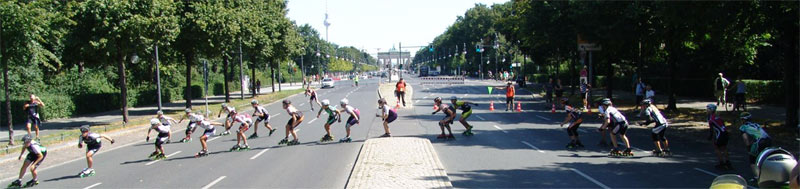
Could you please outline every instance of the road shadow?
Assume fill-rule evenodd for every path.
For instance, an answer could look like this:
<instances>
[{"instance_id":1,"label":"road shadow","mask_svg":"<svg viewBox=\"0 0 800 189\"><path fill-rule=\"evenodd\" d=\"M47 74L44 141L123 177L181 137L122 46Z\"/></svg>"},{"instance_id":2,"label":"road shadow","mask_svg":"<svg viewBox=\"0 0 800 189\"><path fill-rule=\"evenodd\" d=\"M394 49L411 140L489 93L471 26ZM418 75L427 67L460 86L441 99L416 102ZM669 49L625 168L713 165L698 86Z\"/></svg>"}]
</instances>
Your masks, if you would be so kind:
<instances>
[{"instance_id":1,"label":"road shadow","mask_svg":"<svg viewBox=\"0 0 800 189\"><path fill-rule=\"evenodd\" d=\"M61 180L71 179L80 178L80 176L76 174L74 175L68 175L56 178L54 178L41 181L43 182L59 181Z\"/></svg>"},{"instance_id":2,"label":"road shadow","mask_svg":"<svg viewBox=\"0 0 800 189\"><path fill-rule=\"evenodd\" d=\"M154 161L150 159L140 159L142 160L138 160L128 161L120 163L120 165L135 164L147 162Z\"/></svg>"}]
</instances>

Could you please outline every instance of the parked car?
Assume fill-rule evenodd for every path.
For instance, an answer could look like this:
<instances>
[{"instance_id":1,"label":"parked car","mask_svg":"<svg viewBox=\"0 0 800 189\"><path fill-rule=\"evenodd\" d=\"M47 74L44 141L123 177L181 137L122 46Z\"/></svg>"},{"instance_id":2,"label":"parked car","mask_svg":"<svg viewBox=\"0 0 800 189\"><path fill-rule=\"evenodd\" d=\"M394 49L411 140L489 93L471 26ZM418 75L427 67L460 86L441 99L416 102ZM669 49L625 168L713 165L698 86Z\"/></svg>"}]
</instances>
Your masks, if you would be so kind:
<instances>
[{"instance_id":1,"label":"parked car","mask_svg":"<svg viewBox=\"0 0 800 189\"><path fill-rule=\"evenodd\" d=\"M330 78L324 78L322 81L322 88L331 87L331 88L335 87L334 84L334 80Z\"/></svg>"}]
</instances>

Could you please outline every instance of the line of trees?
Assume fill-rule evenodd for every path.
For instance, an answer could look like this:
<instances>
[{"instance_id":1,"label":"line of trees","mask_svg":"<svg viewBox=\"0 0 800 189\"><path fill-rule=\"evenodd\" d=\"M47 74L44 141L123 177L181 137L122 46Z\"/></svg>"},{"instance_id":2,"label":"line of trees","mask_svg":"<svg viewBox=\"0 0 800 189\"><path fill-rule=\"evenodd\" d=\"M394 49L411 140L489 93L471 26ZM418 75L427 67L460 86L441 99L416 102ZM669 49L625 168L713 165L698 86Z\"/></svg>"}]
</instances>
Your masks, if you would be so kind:
<instances>
[{"instance_id":1,"label":"line of trees","mask_svg":"<svg viewBox=\"0 0 800 189\"><path fill-rule=\"evenodd\" d=\"M583 67L582 55L577 46L578 39L599 45L603 50L593 52L593 75L601 76L593 86L604 86L607 90L607 96L611 96L611 89L628 89L632 82L631 76L639 76L657 85L669 96L667 109L676 110L676 94L703 96L710 96L711 80L720 72L725 73L728 78L743 78L761 80L773 80L781 85L780 90L771 92L785 99L779 103L786 107L786 126L794 127L798 125L798 34L800 1L721 1L687 2L663 1L554 1L514 0L503 4L486 5L478 4L461 16L442 34L436 37L428 48L419 49L414 59L415 64L443 67L445 73L458 68L469 73L506 70L514 71L535 81L549 77L560 78L575 86L578 70ZM514 63L529 62L520 68L509 67ZM475 50L481 47L485 48L482 54Z\"/></svg>"},{"instance_id":2,"label":"line of trees","mask_svg":"<svg viewBox=\"0 0 800 189\"><path fill-rule=\"evenodd\" d=\"M4 106L4 119L12 137L12 113L20 108L12 105L18 97L30 94L42 94L44 101L57 101L61 104L73 104L69 107L49 104L44 114L52 118L71 116L79 112L88 113L80 104L80 97L111 93L115 95L100 99L91 99L93 105L100 101L106 101L105 106L114 104L122 110L123 121L127 123L129 102L144 103L155 103L152 99L136 101L155 89L155 53L158 48L161 62L162 80L166 90L183 95L170 100L185 99L187 109L192 107L192 97L200 96L197 85L201 83L197 76L202 74L202 60L209 61L213 78L221 77L226 101L230 98L230 84L238 84L237 73L241 70L250 70L251 82L255 82L257 77L265 75L272 83L285 81L286 75L295 76L306 70L310 74L324 73L331 58L348 57L345 61L364 64L375 63L374 58L352 47L342 48L321 39L317 31L307 25L298 26L286 16L288 10L284 0L240 0L234 1L212 0L102 0L80 1L40 0L0 0L0 64L3 74ZM332 57L316 56L318 52ZM336 54L339 50L347 54ZM234 63L241 60L243 64Z\"/></svg>"}]
</instances>

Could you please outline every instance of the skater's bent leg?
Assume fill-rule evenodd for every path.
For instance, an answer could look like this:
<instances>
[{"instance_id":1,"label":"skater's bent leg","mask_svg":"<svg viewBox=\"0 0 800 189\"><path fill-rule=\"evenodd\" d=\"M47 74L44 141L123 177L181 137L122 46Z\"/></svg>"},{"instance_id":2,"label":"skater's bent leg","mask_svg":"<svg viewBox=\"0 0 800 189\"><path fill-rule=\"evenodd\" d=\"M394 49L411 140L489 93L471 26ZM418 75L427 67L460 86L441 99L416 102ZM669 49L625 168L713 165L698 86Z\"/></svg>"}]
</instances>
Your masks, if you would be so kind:
<instances>
[{"instance_id":1,"label":"skater's bent leg","mask_svg":"<svg viewBox=\"0 0 800 189\"><path fill-rule=\"evenodd\" d=\"M389 127L388 126L388 122L384 121L383 125L384 127L385 133L388 133L386 134L390 133Z\"/></svg>"},{"instance_id":2,"label":"skater's bent leg","mask_svg":"<svg viewBox=\"0 0 800 189\"><path fill-rule=\"evenodd\" d=\"M38 178L38 174L37 169L39 167L34 164L30 166L30 171L32 175L32 179L35 180L39 179Z\"/></svg>"},{"instance_id":3,"label":"skater's bent leg","mask_svg":"<svg viewBox=\"0 0 800 189\"><path fill-rule=\"evenodd\" d=\"M207 136L203 135L205 136L202 136L200 139L202 150L207 150Z\"/></svg>"},{"instance_id":4,"label":"skater's bent leg","mask_svg":"<svg viewBox=\"0 0 800 189\"><path fill-rule=\"evenodd\" d=\"M91 151L90 151L86 153L86 157L87 163L88 168L91 169L93 164L93 158L92 158L94 153Z\"/></svg>"},{"instance_id":5,"label":"skater's bent leg","mask_svg":"<svg viewBox=\"0 0 800 189\"><path fill-rule=\"evenodd\" d=\"M465 118L461 117L463 118L459 119L459 122L463 125L465 129L469 129L469 125L466 121Z\"/></svg>"},{"instance_id":6,"label":"skater's bent leg","mask_svg":"<svg viewBox=\"0 0 800 189\"><path fill-rule=\"evenodd\" d=\"M39 125L41 124L34 124L35 130L35 134L36 138L39 138Z\"/></svg>"},{"instance_id":7,"label":"skater's bent leg","mask_svg":"<svg viewBox=\"0 0 800 189\"><path fill-rule=\"evenodd\" d=\"M329 136L331 135L330 130L330 124L325 124L324 127L325 130L327 135Z\"/></svg>"},{"instance_id":8,"label":"skater's bent leg","mask_svg":"<svg viewBox=\"0 0 800 189\"><path fill-rule=\"evenodd\" d=\"M611 140L611 141L613 148L617 149L616 148L618 147L616 138L617 138L615 134L611 133L610 132L609 137Z\"/></svg>"},{"instance_id":9,"label":"skater's bent leg","mask_svg":"<svg viewBox=\"0 0 800 189\"><path fill-rule=\"evenodd\" d=\"M27 134L30 135L31 133L31 124L29 123L26 124Z\"/></svg>"},{"instance_id":10,"label":"skater's bent leg","mask_svg":"<svg viewBox=\"0 0 800 189\"><path fill-rule=\"evenodd\" d=\"M348 124L346 127L346 137L350 137L351 131L351 125Z\"/></svg>"},{"instance_id":11,"label":"skater's bent leg","mask_svg":"<svg viewBox=\"0 0 800 189\"><path fill-rule=\"evenodd\" d=\"M625 144L628 149L632 148L631 147L631 146L626 135L622 134L624 135L620 135L620 137Z\"/></svg>"},{"instance_id":12,"label":"skater's bent leg","mask_svg":"<svg viewBox=\"0 0 800 189\"><path fill-rule=\"evenodd\" d=\"M18 179L20 179L21 180L24 176L26 172L26 170L31 163L30 161L26 160L23 164L20 170Z\"/></svg>"}]
</instances>

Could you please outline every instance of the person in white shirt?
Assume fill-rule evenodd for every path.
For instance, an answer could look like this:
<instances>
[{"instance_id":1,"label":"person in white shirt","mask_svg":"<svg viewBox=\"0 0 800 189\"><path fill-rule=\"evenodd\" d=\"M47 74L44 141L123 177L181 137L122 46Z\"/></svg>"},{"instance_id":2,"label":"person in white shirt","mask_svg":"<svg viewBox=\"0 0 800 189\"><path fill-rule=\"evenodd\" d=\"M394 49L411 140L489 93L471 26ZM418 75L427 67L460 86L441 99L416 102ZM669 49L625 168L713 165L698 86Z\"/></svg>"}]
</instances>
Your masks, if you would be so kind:
<instances>
[{"instance_id":1,"label":"person in white shirt","mask_svg":"<svg viewBox=\"0 0 800 189\"><path fill-rule=\"evenodd\" d=\"M631 147L628 139L625 134L628 128L628 122L624 115L620 111L613 107L610 99L604 99L601 106L605 109L603 116L604 116L604 122L600 129L610 128L610 136L612 143L613 147L611 151L610 150L610 155L616 156L620 155L625 156L632 156ZM624 152L620 152L617 148L618 146L616 138L618 135L623 142L624 142L626 146L626 150Z\"/></svg>"}]
</instances>

